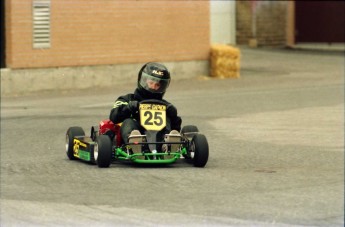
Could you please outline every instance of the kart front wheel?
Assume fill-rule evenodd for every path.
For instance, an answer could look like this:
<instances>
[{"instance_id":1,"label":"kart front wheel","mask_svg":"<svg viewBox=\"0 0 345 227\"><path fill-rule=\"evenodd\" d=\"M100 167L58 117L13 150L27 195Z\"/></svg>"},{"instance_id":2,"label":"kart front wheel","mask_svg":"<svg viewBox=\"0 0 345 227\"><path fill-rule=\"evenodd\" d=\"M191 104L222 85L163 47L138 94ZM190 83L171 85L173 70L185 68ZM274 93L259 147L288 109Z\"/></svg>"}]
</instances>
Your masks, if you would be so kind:
<instances>
[{"instance_id":1,"label":"kart front wheel","mask_svg":"<svg viewBox=\"0 0 345 227\"><path fill-rule=\"evenodd\" d=\"M195 167L204 167L206 164L208 160L209 152L209 148L208 143L206 137L202 134L197 134L193 136L191 143L190 152L190 156L192 160Z\"/></svg>"},{"instance_id":2,"label":"kart front wheel","mask_svg":"<svg viewBox=\"0 0 345 227\"><path fill-rule=\"evenodd\" d=\"M74 148L74 138L77 136L85 136L85 134L84 130L80 127L71 127L67 130L66 135L66 151L67 157L71 160L75 160L73 146Z\"/></svg>"},{"instance_id":3,"label":"kart front wheel","mask_svg":"<svg viewBox=\"0 0 345 227\"><path fill-rule=\"evenodd\" d=\"M181 135L189 141L191 141L194 135L197 134L198 134L199 130L198 130L197 126L191 125L186 125L185 127L184 125L181 131ZM188 153L190 154L184 154L183 157L188 160L189 160L193 157L190 156L195 154L194 153L192 154Z\"/></svg>"},{"instance_id":4,"label":"kart front wheel","mask_svg":"<svg viewBox=\"0 0 345 227\"><path fill-rule=\"evenodd\" d=\"M100 168L106 168L110 166L112 159L112 144L110 138L106 135L99 135L101 136L97 137L96 142L94 148L94 157L95 161Z\"/></svg>"}]
</instances>

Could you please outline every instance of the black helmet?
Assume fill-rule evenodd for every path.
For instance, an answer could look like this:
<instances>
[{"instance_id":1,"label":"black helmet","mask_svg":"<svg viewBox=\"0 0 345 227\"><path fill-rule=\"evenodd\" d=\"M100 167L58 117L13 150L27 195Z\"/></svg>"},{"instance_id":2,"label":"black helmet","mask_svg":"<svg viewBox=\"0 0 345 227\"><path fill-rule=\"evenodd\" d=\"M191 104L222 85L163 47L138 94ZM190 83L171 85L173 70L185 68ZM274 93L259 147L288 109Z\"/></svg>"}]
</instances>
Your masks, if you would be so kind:
<instances>
[{"instance_id":1,"label":"black helmet","mask_svg":"<svg viewBox=\"0 0 345 227\"><path fill-rule=\"evenodd\" d=\"M163 65L158 63L151 62L146 64L140 69L138 76L138 88L141 93L147 98L159 98L161 99L165 93L170 83L170 73L167 68Z\"/></svg>"}]
</instances>

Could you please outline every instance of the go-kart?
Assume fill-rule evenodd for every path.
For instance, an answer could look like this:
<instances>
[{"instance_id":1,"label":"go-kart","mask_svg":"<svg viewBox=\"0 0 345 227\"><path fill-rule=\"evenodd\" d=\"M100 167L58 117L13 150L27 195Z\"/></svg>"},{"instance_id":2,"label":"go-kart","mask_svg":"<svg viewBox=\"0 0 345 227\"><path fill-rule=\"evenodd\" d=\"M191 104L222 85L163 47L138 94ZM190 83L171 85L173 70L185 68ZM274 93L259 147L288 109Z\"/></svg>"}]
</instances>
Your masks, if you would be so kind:
<instances>
[{"instance_id":1,"label":"go-kart","mask_svg":"<svg viewBox=\"0 0 345 227\"><path fill-rule=\"evenodd\" d=\"M185 125L179 133L173 133L164 134L164 138L159 138L158 134L165 130L167 123L166 111L167 107L165 103L158 100L146 100L139 103L139 108L140 124L145 130L145 135L137 135L129 136L136 142L124 142L121 137L120 130L121 124L115 124L107 119L100 122L98 127L92 126L90 136L85 136L84 130L80 127L70 127L66 133L66 152L69 159L72 160L78 159L97 165L102 168L107 168L115 161L130 161L134 163L147 164L170 164L175 162L180 159L184 159L191 163L196 167L204 167L208 161L209 151L207 139L203 134L200 134L198 128L193 125ZM135 146L140 147L140 152L133 152Z\"/></svg>"}]
</instances>

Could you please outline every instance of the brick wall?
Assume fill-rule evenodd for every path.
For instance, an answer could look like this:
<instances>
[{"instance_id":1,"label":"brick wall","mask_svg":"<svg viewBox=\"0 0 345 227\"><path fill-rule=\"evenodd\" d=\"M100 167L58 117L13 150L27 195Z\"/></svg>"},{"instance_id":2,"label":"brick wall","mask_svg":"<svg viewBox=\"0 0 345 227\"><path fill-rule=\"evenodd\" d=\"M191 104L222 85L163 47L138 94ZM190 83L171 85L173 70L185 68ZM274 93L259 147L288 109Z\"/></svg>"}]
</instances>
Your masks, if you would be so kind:
<instances>
[{"instance_id":1,"label":"brick wall","mask_svg":"<svg viewBox=\"0 0 345 227\"><path fill-rule=\"evenodd\" d=\"M206 60L209 56L209 1L146 1L142 0L136 1L96 0L51 0L51 47L47 49L33 49L32 41L32 1L14 0L6 0L6 64L8 68L23 68L46 67L73 66L119 64L136 63L151 61L175 61Z\"/></svg>"},{"instance_id":2,"label":"brick wall","mask_svg":"<svg viewBox=\"0 0 345 227\"><path fill-rule=\"evenodd\" d=\"M259 46L284 46L286 43L286 36L288 5L288 1L236 1L236 22L237 32L236 36L237 44L248 44L249 39L256 38ZM256 23L253 24L253 18L256 14Z\"/></svg>"}]
</instances>

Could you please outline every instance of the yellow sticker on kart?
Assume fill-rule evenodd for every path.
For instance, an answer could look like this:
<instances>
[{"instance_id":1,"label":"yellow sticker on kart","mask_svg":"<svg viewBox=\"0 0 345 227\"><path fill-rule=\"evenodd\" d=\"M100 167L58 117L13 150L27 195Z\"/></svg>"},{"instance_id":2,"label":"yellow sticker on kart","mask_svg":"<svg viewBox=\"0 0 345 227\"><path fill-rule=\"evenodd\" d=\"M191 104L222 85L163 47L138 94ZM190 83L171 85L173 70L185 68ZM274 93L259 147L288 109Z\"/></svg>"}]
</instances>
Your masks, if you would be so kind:
<instances>
[{"instance_id":1,"label":"yellow sticker on kart","mask_svg":"<svg viewBox=\"0 0 345 227\"><path fill-rule=\"evenodd\" d=\"M86 144L77 139L74 139L73 151L74 151L73 153L74 157L80 158L78 157L80 157L79 154L79 148L80 146L86 148L87 146Z\"/></svg>"},{"instance_id":2,"label":"yellow sticker on kart","mask_svg":"<svg viewBox=\"0 0 345 227\"><path fill-rule=\"evenodd\" d=\"M166 105L154 104L141 104L139 105L140 117L140 122L143 127L147 130L159 131L163 129L166 125Z\"/></svg>"}]
</instances>

